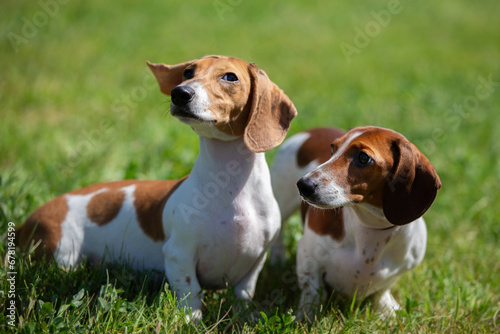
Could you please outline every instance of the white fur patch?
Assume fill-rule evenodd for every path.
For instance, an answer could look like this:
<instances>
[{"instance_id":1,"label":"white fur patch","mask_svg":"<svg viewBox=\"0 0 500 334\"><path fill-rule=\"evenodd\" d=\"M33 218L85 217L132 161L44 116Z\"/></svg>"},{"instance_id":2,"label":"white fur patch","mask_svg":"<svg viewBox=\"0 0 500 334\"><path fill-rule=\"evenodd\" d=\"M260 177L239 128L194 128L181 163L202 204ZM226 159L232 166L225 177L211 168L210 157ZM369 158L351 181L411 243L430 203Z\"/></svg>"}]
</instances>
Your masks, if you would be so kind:
<instances>
[{"instance_id":1,"label":"white fur patch","mask_svg":"<svg viewBox=\"0 0 500 334\"><path fill-rule=\"evenodd\" d=\"M353 132L347 140L339 147L335 153L326 163L330 162L328 161L333 161L339 158L345 151L350 144L351 144L353 140L360 136L363 132L357 131L355 132Z\"/></svg>"},{"instance_id":2,"label":"white fur patch","mask_svg":"<svg viewBox=\"0 0 500 334\"><path fill-rule=\"evenodd\" d=\"M178 109L189 109L189 112L194 115L198 119L187 117L177 116L181 121L191 126L208 122L215 122L217 118L215 114L211 110L211 105L209 97L203 85L198 82L193 82L193 83L182 85L182 87L188 87L194 90L194 95L192 101L190 101L186 107L179 107L172 103L171 104L171 108L172 112Z\"/></svg>"},{"instance_id":3,"label":"white fur patch","mask_svg":"<svg viewBox=\"0 0 500 334\"><path fill-rule=\"evenodd\" d=\"M297 164L297 153L306 140L310 137L310 133L302 132L291 137L284 142L277 153L271 168L271 177L272 185L275 195L277 201L281 210L282 220L286 220L296 209L300 204L301 200L296 185L296 181L298 180L309 171L318 166L318 162L314 161L304 168L300 168Z\"/></svg>"},{"instance_id":4,"label":"white fur patch","mask_svg":"<svg viewBox=\"0 0 500 334\"><path fill-rule=\"evenodd\" d=\"M137 220L134 205L134 198L135 184L120 189L125 193L125 198L117 217L108 223L100 226L90 220L87 216L87 206L92 197L106 190L106 187L93 193L85 195L66 195L69 211L61 226L62 236L55 255L58 263L66 267L73 266L79 263L82 255L94 259L104 259L108 261L126 262L137 269L163 269L163 257L161 251L162 242L153 242L149 237L145 235Z\"/></svg>"},{"instance_id":5,"label":"white fur patch","mask_svg":"<svg viewBox=\"0 0 500 334\"><path fill-rule=\"evenodd\" d=\"M211 110L210 101L209 97L203 85L198 82L193 82L190 86L195 92L195 96L193 101L191 103L191 111L202 120L211 121L215 120L216 118Z\"/></svg>"},{"instance_id":6,"label":"white fur patch","mask_svg":"<svg viewBox=\"0 0 500 334\"><path fill-rule=\"evenodd\" d=\"M330 182L326 185L319 187L316 193L320 200L321 204L324 204L327 208L336 207L340 207L345 205L349 203L349 200L343 187L339 186L339 185L335 178L321 170L319 175L318 179L323 180L330 180Z\"/></svg>"}]
</instances>

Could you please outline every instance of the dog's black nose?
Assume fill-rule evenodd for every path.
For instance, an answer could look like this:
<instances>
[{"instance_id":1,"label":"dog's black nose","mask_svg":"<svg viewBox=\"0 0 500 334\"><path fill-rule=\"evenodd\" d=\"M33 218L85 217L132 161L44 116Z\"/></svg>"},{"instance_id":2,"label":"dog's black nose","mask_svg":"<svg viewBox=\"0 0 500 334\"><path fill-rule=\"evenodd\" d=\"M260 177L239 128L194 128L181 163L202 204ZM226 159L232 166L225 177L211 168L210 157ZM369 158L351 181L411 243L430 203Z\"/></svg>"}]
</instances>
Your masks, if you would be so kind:
<instances>
[{"instance_id":1,"label":"dog's black nose","mask_svg":"<svg viewBox=\"0 0 500 334\"><path fill-rule=\"evenodd\" d=\"M194 98L195 92L191 87L185 86L176 86L171 92L171 101L177 106L182 107L186 105Z\"/></svg>"},{"instance_id":2,"label":"dog's black nose","mask_svg":"<svg viewBox=\"0 0 500 334\"><path fill-rule=\"evenodd\" d=\"M297 182L297 186L301 195L306 198L311 198L314 194L318 185L313 179L309 178L302 178Z\"/></svg>"}]
</instances>

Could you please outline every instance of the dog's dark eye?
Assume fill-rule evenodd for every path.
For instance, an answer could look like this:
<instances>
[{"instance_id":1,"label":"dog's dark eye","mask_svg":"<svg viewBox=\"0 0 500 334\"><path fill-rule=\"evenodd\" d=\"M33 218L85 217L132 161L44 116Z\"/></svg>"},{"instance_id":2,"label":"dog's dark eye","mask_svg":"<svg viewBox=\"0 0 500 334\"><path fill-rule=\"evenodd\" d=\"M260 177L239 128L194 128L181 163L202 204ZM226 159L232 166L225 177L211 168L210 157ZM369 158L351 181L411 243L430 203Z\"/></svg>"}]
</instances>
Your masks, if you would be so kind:
<instances>
[{"instance_id":1,"label":"dog's dark eye","mask_svg":"<svg viewBox=\"0 0 500 334\"><path fill-rule=\"evenodd\" d=\"M332 143L331 146L331 156L333 156L335 152L335 144Z\"/></svg>"},{"instance_id":2,"label":"dog's dark eye","mask_svg":"<svg viewBox=\"0 0 500 334\"><path fill-rule=\"evenodd\" d=\"M233 73L227 73L222 76L222 78L223 80L231 82L235 82L238 81L238 77Z\"/></svg>"},{"instance_id":3,"label":"dog's dark eye","mask_svg":"<svg viewBox=\"0 0 500 334\"><path fill-rule=\"evenodd\" d=\"M188 79L192 79L194 76L194 70L193 68L189 68L185 70L183 74L184 78L188 80Z\"/></svg>"},{"instance_id":4,"label":"dog's dark eye","mask_svg":"<svg viewBox=\"0 0 500 334\"><path fill-rule=\"evenodd\" d=\"M372 158L367 154L365 152L361 151L358 155L356 159L356 164L357 162L358 166L365 166L371 163L372 162Z\"/></svg>"}]
</instances>

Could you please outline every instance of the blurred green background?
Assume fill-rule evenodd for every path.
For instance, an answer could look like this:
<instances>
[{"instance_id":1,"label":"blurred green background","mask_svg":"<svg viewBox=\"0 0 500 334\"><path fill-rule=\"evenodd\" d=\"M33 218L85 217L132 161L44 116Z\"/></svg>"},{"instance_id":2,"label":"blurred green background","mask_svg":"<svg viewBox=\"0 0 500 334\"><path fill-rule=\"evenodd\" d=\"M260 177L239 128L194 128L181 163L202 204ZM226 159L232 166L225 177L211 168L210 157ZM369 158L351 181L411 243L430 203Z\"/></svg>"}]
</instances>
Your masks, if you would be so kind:
<instances>
[{"instance_id":1,"label":"blurred green background","mask_svg":"<svg viewBox=\"0 0 500 334\"><path fill-rule=\"evenodd\" d=\"M296 105L299 115L292 123L291 134L316 126L334 126L346 129L362 125L375 125L396 129L417 145L435 166L442 180L443 188L426 216L430 235L425 264L418 269L421 286L430 284L428 302L444 294L449 298L430 313L454 307L457 294L471 305L460 304L460 315L490 325L499 303L500 215L499 195L500 169L500 2L493 0L474 2L462 0L420 1L263 1L222 0L210 1L48 1L3 0L0 16L1 41L0 46L0 217L3 227L9 220L19 224L39 205L59 194L91 183L127 178L156 179L181 177L189 172L198 152L198 139L194 133L169 115L169 98L161 94L145 64L145 60L174 64L212 54L234 56L257 64L283 89ZM300 230L296 225L287 238L292 256ZM275 149L266 155L272 163Z\"/></svg>"}]
</instances>

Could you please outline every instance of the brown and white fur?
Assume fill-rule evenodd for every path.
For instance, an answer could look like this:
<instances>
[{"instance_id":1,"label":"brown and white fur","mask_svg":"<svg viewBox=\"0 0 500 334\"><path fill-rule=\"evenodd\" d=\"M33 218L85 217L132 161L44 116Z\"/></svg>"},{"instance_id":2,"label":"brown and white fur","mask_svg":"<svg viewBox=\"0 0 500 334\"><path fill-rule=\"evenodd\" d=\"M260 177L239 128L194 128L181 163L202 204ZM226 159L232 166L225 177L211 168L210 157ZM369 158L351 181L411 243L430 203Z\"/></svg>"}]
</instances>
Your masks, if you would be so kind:
<instances>
[{"instance_id":1,"label":"brown and white fur","mask_svg":"<svg viewBox=\"0 0 500 334\"><path fill-rule=\"evenodd\" d=\"M60 196L37 209L17 231L21 246L26 247L32 242L42 241L43 249L60 264L67 267L77 265L83 257L108 261L127 261L135 268L164 270L169 284L176 293L180 304L188 313L187 319L200 320L202 315L202 288L220 288L233 287L237 297L247 302L253 295L258 275L264 263L267 250L280 230L280 212L272 191L269 171L263 152L280 144L285 137L291 121L298 113L289 98L257 66L235 58L216 56L207 57L175 65L147 63L158 81L162 92L172 97L171 114L192 128L200 137L200 151L190 175L179 180L155 181L130 180L95 184Z\"/></svg>"},{"instance_id":2,"label":"brown and white fur","mask_svg":"<svg viewBox=\"0 0 500 334\"><path fill-rule=\"evenodd\" d=\"M434 168L420 151L402 135L392 130L374 127L359 127L346 132L331 128L318 128L292 136L280 147L271 170L274 192L282 211L282 216L285 220L300 204L300 196L304 201L301 206L304 234L298 245L297 258L297 272L299 285L302 291L297 317L312 319L317 307L327 299L329 290L333 290L346 298L361 298L370 296L375 310L392 315L400 307L390 292L390 288L402 274L420 264L425 254L427 234L423 215L434 200L441 184ZM300 194L294 191L295 181L300 178L297 184Z\"/></svg>"}]
</instances>

